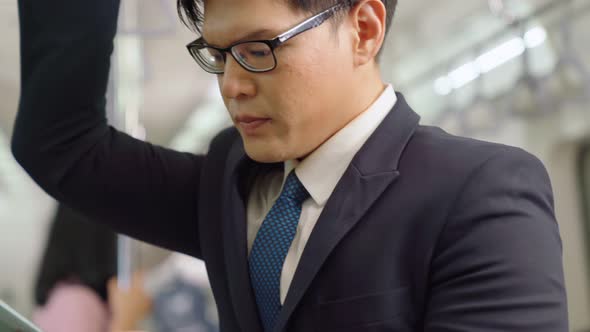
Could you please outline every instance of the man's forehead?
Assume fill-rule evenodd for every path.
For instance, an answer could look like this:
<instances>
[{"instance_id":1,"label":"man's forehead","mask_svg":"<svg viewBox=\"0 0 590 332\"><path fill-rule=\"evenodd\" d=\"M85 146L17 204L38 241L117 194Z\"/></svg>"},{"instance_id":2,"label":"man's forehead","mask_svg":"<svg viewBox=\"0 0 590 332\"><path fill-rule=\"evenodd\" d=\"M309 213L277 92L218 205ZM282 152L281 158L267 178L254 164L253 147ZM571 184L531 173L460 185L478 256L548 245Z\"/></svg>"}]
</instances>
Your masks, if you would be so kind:
<instances>
[{"instance_id":1,"label":"man's forehead","mask_svg":"<svg viewBox=\"0 0 590 332\"><path fill-rule=\"evenodd\" d=\"M202 3L206 6L213 4L219 4L224 6L233 5L255 5L266 4L274 6L280 5L281 6L290 6L290 0L203 0Z\"/></svg>"},{"instance_id":2,"label":"man's forehead","mask_svg":"<svg viewBox=\"0 0 590 332\"><path fill-rule=\"evenodd\" d=\"M203 0L205 20L208 12L212 16L216 16L225 14L232 15L252 15L246 18L254 19L270 13L277 14L295 14L295 12L289 4L288 0ZM268 19L273 17L267 17Z\"/></svg>"},{"instance_id":3,"label":"man's forehead","mask_svg":"<svg viewBox=\"0 0 590 332\"><path fill-rule=\"evenodd\" d=\"M299 16L296 12L290 8L286 0L206 0L204 3L204 20L202 29L202 33L205 40L213 44L230 43L244 39L266 39L274 37L292 24L298 22Z\"/></svg>"}]
</instances>

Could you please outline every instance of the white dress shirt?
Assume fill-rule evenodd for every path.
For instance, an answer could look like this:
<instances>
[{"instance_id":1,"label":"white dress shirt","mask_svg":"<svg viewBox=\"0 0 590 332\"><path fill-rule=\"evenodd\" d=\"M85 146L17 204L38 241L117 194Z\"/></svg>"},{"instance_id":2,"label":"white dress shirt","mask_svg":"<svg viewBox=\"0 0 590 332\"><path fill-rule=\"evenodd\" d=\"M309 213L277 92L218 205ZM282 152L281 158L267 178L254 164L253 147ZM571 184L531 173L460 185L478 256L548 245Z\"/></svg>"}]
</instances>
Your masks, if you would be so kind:
<instances>
[{"instance_id":1,"label":"white dress shirt","mask_svg":"<svg viewBox=\"0 0 590 332\"><path fill-rule=\"evenodd\" d=\"M300 181L310 194L310 198L304 201L296 233L283 265L280 286L280 299L283 304L304 248L327 201L334 189L355 155L393 107L397 100L392 84L388 85L373 104L325 142L301 162L290 160L285 162L283 171L276 171L261 175L255 180L253 189L248 199L247 212L247 234L248 252L251 251L256 235L270 209L280 195L284 183L288 174L294 169Z\"/></svg>"}]
</instances>

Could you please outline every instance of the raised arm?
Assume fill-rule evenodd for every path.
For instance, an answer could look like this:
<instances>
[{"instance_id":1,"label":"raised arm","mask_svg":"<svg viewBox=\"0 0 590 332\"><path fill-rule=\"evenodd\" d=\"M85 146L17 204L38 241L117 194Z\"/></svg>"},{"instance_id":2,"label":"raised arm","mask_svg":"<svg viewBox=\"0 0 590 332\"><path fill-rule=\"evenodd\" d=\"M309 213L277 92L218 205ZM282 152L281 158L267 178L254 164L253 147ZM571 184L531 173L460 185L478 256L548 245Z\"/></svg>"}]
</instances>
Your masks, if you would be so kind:
<instances>
[{"instance_id":1,"label":"raised arm","mask_svg":"<svg viewBox=\"0 0 590 332\"><path fill-rule=\"evenodd\" d=\"M119 0L18 0L21 35L21 97L12 142L13 155L36 182L50 195L96 220L107 224L117 231L154 244L196 256L201 255L198 242L196 209L200 169L205 157L176 152L137 140L108 126L105 114L105 98L110 62L117 22Z\"/></svg>"},{"instance_id":2,"label":"raised arm","mask_svg":"<svg viewBox=\"0 0 590 332\"><path fill-rule=\"evenodd\" d=\"M520 150L510 148L495 155L473 172L466 183L438 243L437 254L432 263L433 272L429 302L424 331L432 332L495 331L510 332L568 332L566 295L563 275L561 242L553 210L553 200L549 179L543 165L535 158Z\"/></svg>"}]
</instances>

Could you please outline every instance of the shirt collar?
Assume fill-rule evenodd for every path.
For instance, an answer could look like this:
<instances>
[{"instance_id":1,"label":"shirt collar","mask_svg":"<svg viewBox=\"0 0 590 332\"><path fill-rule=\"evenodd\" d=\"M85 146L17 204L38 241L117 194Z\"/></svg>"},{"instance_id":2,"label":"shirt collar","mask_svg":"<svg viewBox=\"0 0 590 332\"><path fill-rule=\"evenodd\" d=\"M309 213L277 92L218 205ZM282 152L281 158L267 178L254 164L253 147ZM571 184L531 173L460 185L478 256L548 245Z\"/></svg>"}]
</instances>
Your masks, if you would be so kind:
<instances>
[{"instance_id":1,"label":"shirt collar","mask_svg":"<svg viewBox=\"0 0 590 332\"><path fill-rule=\"evenodd\" d=\"M284 170L283 185L288 175L294 168L299 179L317 205L324 206L340 179L348 167L353 158L396 103L397 98L393 87L390 83L368 109L363 112L336 133L302 161L290 160L284 162Z\"/></svg>"}]
</instances>

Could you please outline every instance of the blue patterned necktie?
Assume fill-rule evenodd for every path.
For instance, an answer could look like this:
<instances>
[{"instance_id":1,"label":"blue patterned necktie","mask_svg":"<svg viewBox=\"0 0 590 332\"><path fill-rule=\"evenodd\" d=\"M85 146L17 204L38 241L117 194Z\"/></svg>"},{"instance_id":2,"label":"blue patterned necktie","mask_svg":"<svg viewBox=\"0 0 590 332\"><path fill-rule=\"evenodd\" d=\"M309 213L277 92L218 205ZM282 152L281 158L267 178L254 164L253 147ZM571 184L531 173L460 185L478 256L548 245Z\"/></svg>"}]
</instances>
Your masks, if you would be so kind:
<instances>
[{"instance_id":1,"label":"blue patterned necktie","mask_svg":"<svg viewBox=\"0 0 590 332\"><path fill-rule=\"evenodd\" d=\"M303 201L310 196L297 177L293 170L288 176L280 195L265 218L254 241L250 254L249 265L251 281L255 295L258 309L265 331L270 331L274 325L281 308L280 297L280 281L283 264L296 233Z\"/></svg>"}]
</instances>

